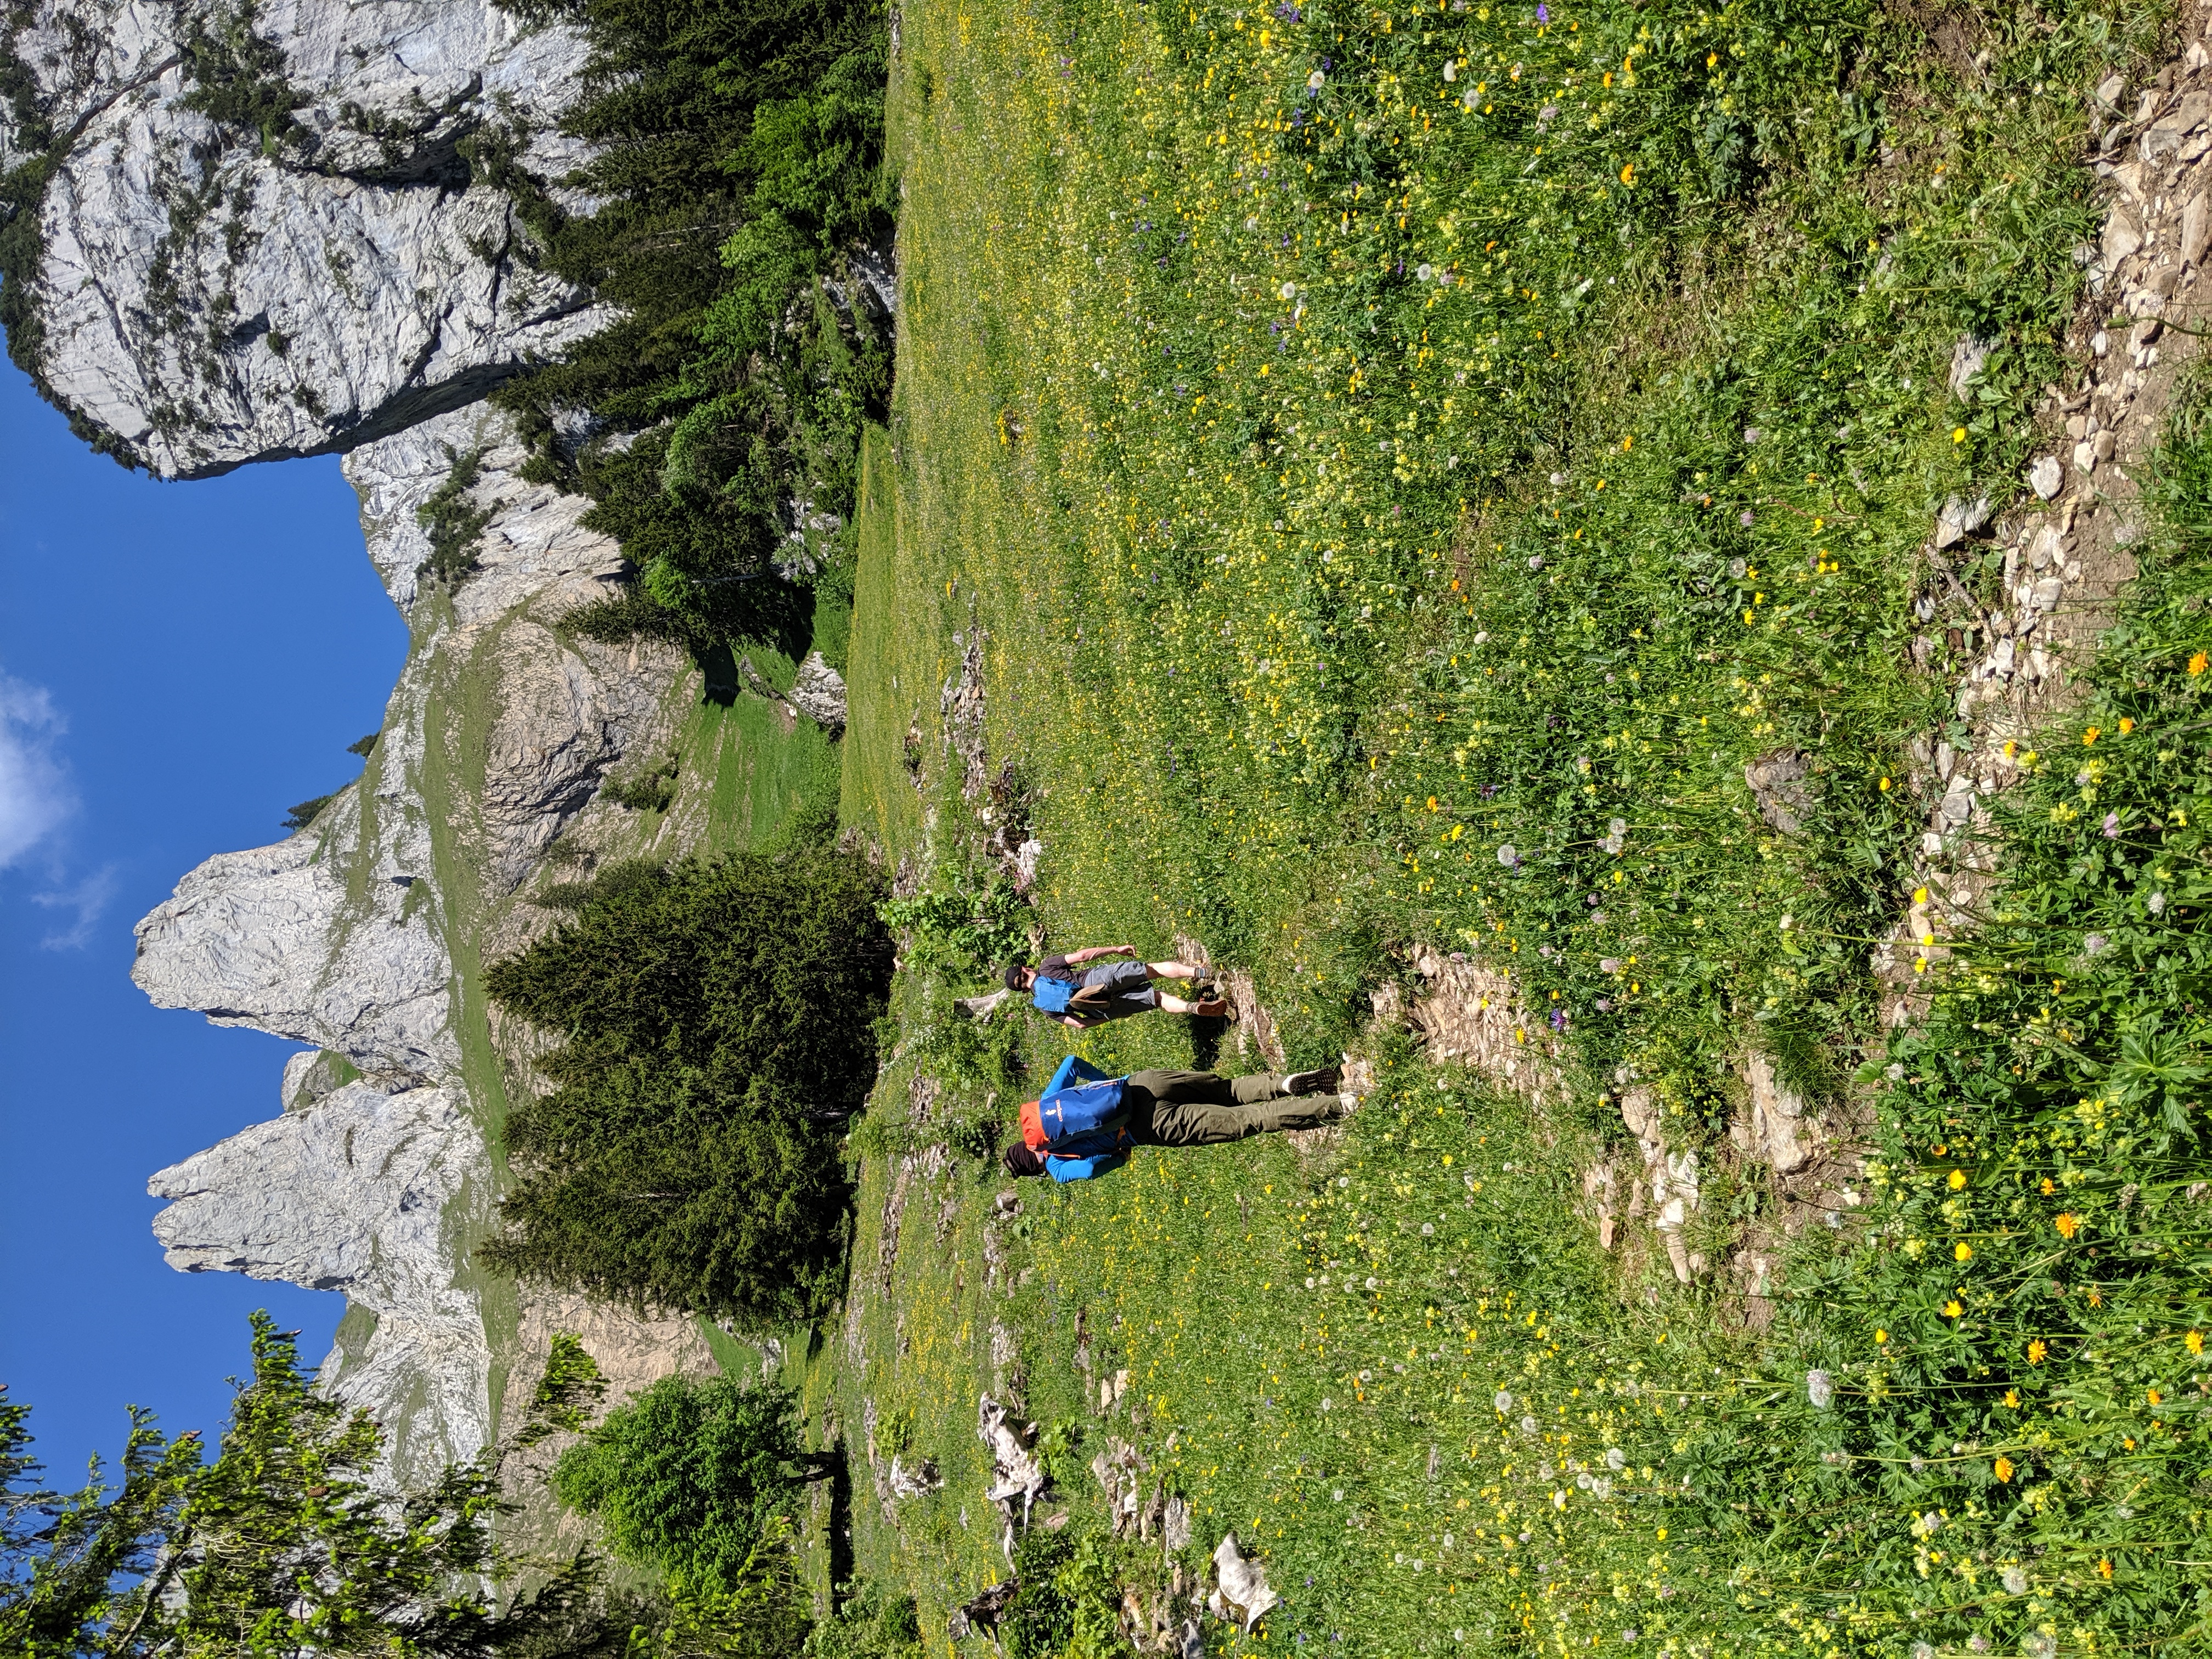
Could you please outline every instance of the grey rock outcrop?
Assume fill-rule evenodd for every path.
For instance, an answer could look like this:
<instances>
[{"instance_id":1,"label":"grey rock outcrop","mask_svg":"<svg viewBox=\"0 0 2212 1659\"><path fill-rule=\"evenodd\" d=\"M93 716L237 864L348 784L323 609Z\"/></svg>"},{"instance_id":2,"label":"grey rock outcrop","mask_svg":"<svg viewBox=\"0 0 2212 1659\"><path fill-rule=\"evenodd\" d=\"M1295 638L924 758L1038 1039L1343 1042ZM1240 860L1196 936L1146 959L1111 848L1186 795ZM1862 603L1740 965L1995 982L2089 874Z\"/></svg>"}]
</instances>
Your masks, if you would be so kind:
<instances>
[{"instance_id":1,"label":"grey rock outcrop","mask_svg":"<svg viewBox=\"0 0 2212 1659\"><path fill-rule=\"evenodd\" d=\"M475 1295L456 1282L458 1212L471 1196L487 1200L492 1169L482 1139L453 1091L422 1087L388 1094L364 1080L340 1088L311 1107L258 1125L151 1176L149 1192L169 1201L153 1223L169 1265L185 1272L225 1271L340 1291L376 1317L364 1352L335 1371L336 1395L389 1421L404 1407L407 1425L394 1467L409 1480L474 1455L490 1436L489 1349Z\"/></svg>"},{"instance_id":2,"label":"grey rock outcrop","mask_svg":"<svg viewBox=\"0 0 2212 1659\"><path fill-rule=\"evenodd\" d=\"M788 699L794 708L835 736L842 733L847 723L847 696L845 684L841 676L828 665L820 650L811 651L799 668Z\"/></svg>"},{"instance_id":3,"label":"grey rock outcrop","mask_svg":"<svg viewBox=\"0 0 2212 1659\"><path fill-rule=\"evenodd\" d=\"M204 1011L215 1024L247 1026L343 1054L365 1073L398 1082L422 1082L457 1067L459 1057L448 1029L449 959L428 906L412 900L412 873L398 866L429 867L427 842L418 860L406 860L390 842L368 846L367 871L322 857L325 848L361 829L358 790L311 826L276 846L215 856L185 876L172 897L138 924L134 979L158 1006Z\"/></svg>"},{"instance_id":4,"label":"grey rock outcrop","mask_svg":"<svg viewBox=\"0 0 2212 1659\"><path fill-rule=\"evenodd\" d=\"M377 1320L366 1351L334 1352L325 1370L342 1395L392 1428L394 1470L404 1477L475 1453L491 1432L491 1348L462 1267L470 1242L493 1219L490 1156L469 1105L459 1025L484 1012L458 1008L449 930L463 926L482 948L485 915L506 899L556 836L589 806L605 769L647 738L659 741L682 659L672 650L563 639L552 624L623 568L615 544L578 526L585 503L515 477L523 453L503 416L479 404L354 451L345 466L361 496L368 554L416 636L362 777L307 827L275 846L210 858L140 925L134 978L155 1002L317 1045L286 1066L281 1119L256 1126L155 1178L156 1194L175 1200L155 1223L173 1264L194 1271L225 1269L341 1291ZM472 507L489 514L477 544L477 568L453 592L417 574L429 546L416 514L465 453L479 458ZM347 1160L332 1149L349 1137L355 1148L387 1146L391 1160ZM365 1080L332 1089L330 1054L343 1058Z\"/></svg>"},{"instance_id":5,"label":"grey rock outcrop","mask_svg":"<svg viewBox=\"0 0 2212 1659\"><path fill-rule=\"evenodd\" d=\"M391 0L373 6L305 0L49 0L3 33L38 114L28 125L0 112L0 159L12 165L44 149L57 158L39 210L42 256L33 289L41 374L58 399L158 475L201 477L253 459L351 448L478 399L532 353L548 353L603 323L607 313L524 257L528 234L514 198L477 175L489 152L544 180L559 180L585 156L556 124L578 88L586 46L565 25L534 27L488 0ZM293 107L248 131L216 118L225 90Z\"/></svg>"}]
</instances>

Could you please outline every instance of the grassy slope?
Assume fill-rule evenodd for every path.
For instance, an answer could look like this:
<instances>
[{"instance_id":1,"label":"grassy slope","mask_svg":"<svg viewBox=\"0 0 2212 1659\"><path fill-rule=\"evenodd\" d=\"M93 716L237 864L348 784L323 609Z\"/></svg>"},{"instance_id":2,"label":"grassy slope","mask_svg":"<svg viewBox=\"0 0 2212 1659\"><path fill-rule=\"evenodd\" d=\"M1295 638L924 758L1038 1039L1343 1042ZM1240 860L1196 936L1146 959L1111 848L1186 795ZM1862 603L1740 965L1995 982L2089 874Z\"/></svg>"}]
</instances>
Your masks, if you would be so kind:
<instances>
[{"instance_id":1,"label":"grassy slope","mask_svg":"<svg viewBox=\"0 0 2212 1659\"><path fill-rule=\"evenodd\" d=\"M1987 82L1872 12L1440 14L1058 9L1006 3L908 8L892 113L906 186L898 453L869 459L844 805L899 852L951 851L963 811L939 761L933 695L982 623L994 757L1015 757L1037 789L1046 918L1059 945L1198 933L1223 960L1251 963L1297 1054L1329 1053L1352 1032L1385 942L1424 937L1483 951L1561 1017L1587 1075L1638 1065L1695 1140L1725 1109L1732 1060L1755 1044L1831 1095L1866 1030L1865 942L1901 908L1919 803L1899 803L1903 738L1941 723L1942 678L1905 668L1921 538L1942 494L2012 474L2074 290L2068 250L2092 220L2072 155L2085 87L2141 20L1969 18L1996 61ZM988 1168L910 1178L890 1280L879 1270L891 1162L864 1163L854 1292L860 1347L830 1332L812 1386L836 1391L850 1445L871 1401L878 1446L933 1456L947 1484L888 1524L863 1490L854 1535L861 1566L909 1583L935 1632L948 1605L1003 1572L972 1416L997 1320L1017 1337L1031 1413L1081 1437L1062 1488L1080 1515L1098 1501L1080 1466L1113 1433L1133 1438L1200 1517L1191 1565L1227 1527L1265 1549L1286 1604L1249 1644L1398 1653L1454 1649L1888 1652L2059 1638L2100 1650L2179 1639L2202 1445L2146 1464L2094 1315L2063 1376L1945 1308L1959 1266L1880 1240L1803 1245L1796 1283L1824 1288L1759 1339L1712 1291L1598 1253L1574 1182L1613 1121L1595 1086L1550 1118L1389 1052L1382 1090L1339 1145L1142 1156L1116 1181L1040 1192L998 1240L1023 1282L1002 1296L984 1273ZM2039 1101L1983 1115L1971 1182L2017 1181L1973 1235L2000 1299L2051 1268L2032 1237ZM1883 1109L1899 1219L1966 1236L1940 1094L1917 1070ZM1812 836L1765 832L1741 780L1744 761L1793 744L1820 760ZM1163 1020L1087 1040L1109 1066L1183 1060L1188 1033ZM1756 1170L1709 1175L1705 1224L1732 1229L1772 1205ZM2001 1384L2085 1436L2073 1462L2002 1419ZM1972 328L2000 347L1960 402L1944 386L1954 338ZM1133 1389L1103 1425L1085 1383L1126 1367ZM1024 1047L1032 1081L1056 1058L1060 1033L1033 1024ZM2156 1522L2129 1528L2121 1490L2164 1492ZM1807 1401L1811 1364L1834 1369L1844 1409ZM918 1028L933 990L905 975L896 1012ZM897 1117L915 1065L887 1073L878 1111ZM924 733L923 793L901 756L910 721ZM1948 1554L1910 1523L1924 1513L1957 1529ZM1093 1343L1088 1379L1074 1369L1076 1311ZM1804 918L1802 952L1768 923ZM1326 102L1297 96L1322 59Z\"/></svg>"}]
</instances>

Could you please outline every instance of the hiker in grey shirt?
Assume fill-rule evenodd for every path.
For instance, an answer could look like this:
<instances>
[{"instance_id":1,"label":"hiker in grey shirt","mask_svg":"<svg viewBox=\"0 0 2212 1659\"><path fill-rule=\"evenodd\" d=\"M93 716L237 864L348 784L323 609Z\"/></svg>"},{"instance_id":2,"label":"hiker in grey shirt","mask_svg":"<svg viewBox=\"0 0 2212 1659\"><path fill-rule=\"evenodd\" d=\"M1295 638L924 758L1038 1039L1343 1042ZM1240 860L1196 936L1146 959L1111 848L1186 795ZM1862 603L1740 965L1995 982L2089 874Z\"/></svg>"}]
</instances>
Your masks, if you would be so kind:
<instances>
[{"instance_id":1,"label":"hiker in grey shirt","mask_svg":"<svg viewBox=\"0 0 2212 1659\"><path fill-rule=\"evenodd\" d=\"M1109 947L1089 947L1062 955L1048 955L1036 968L1016 963L1006 969L1004 981L1010 991L1030 994L1037 1009L1056 1016L1071 1029L1083 1030L1155 1009L1205 1018L1233 1017L1232 1005L1218 994L1189 1000L1158 989L1154 980L1194 981L1200 976L1200 969L1178 961L1146 962L1135 960L1135 947L1125 945ZM1120 958L1098 966L1089 965L1107 958Z\"/></svg>"}]
</instances>

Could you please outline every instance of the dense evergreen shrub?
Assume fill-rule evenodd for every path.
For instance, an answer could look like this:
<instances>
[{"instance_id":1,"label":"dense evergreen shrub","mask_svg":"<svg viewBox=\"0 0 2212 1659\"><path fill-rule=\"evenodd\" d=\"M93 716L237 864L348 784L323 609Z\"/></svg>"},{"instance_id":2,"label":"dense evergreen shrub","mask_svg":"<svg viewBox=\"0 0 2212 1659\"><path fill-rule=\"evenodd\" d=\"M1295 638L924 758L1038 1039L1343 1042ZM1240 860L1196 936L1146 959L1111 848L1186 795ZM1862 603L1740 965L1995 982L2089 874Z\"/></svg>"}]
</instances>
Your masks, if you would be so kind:
<instances>
[{"instance_id":1,"label":"dense evergreen shrub","mask_svg":"<svg viewBox=\"0 0 2212 1659\"><path fill-rule=\"evenodd\" d=\"M623 1559L715 1592L738 1589L775 1518L787 1512L817 1461L801 1449L794 1394L772 1383L743 1387L725 1377L705 1382L672 1375L612 1412L562 1456L552 1474L553 1488L565 1505L599 1519L608 1546Z\"/></svg>"},{"instance_id":2,"label":"dense evergreen shrub","mask_svg":"<svg viewBox=\"0 0 2212 1659\"><path fill-rule=\"evenodd\" d=\"M512 1272L602 1294L691 1309L758 1327L812 1316L836 1292L845 1236L845 1194L832 1122L863 1101L876 1073L873 1022L884 1007L893 949L875 911L880 885L867 865L819 845L773 857L755 854L671 866L620 865L560 895L574 920L487 974L488 991L506 1011L566 1039L541 1065L555 1091L514 1108L507 1131L520 1182L504 1206L505 1231L485 1249L485 1259Z\"/></svg>"}]
</instances>

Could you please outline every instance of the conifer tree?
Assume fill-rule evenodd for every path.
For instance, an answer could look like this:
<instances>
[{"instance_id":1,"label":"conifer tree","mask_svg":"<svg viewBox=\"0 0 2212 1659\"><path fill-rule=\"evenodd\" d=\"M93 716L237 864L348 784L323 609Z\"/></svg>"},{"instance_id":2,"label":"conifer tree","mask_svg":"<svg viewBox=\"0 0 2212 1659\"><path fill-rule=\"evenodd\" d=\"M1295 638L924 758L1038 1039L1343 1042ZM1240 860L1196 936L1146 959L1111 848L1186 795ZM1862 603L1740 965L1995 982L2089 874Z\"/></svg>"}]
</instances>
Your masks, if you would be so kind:
<instances>
[{"instance_id":1,"label":"conifer tree","mask_svg":"<svg viewBox=\"0 0 2212 1659\"><path fill-rule=\"evenodd\" d=\"M836 1293L845 1238L847 1195L834 1123L862 1103L876 1076L873 1023L884 1009L893 946L875 911L880 883L866 864L823 846L774 856L752 854L669 867L618 866L568 896L574 920L487 974L487 988L503 1009L564 1040L539 1066L556 1089L513 1107L507 1136L520 1181L503 1206L504 1231L482 1251L484 1260L523 1275L590 1291L769 1327L813 1316Z\"/></svg>"}]
</instances>

